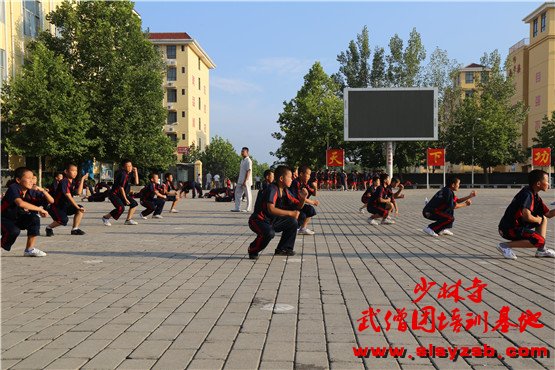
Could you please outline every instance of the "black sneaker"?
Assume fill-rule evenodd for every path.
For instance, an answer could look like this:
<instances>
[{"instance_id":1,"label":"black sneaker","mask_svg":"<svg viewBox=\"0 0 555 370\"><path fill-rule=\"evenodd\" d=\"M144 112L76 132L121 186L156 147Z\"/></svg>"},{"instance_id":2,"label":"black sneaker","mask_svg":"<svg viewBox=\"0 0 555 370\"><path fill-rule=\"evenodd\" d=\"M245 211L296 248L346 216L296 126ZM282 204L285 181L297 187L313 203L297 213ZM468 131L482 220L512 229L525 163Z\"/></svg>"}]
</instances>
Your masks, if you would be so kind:
<instances>
[{"instance_id":1,"label":"black sneaker","mask_svg":"<svg viewBox=\"0 0 555 370\"><path fill-rule=\"evenodd\" d=\"M258 253L249 253L249 259L253 259L254 260L258 259L259 255Z\"/></svg>"},{"instance_id":2,"label":"black sneaker","mask_svg":"<svg viewBox=\"0 0 555 370\"><path fill-rule=\"evenodd\" d=\"M296 254L295 251L287 249L276 249L275 251L275 255L290 256L294 256Z\"/></svg>"},{"instance_id":3,"label":"black sneaker","mask_svg":"<svg viewBox=\"0 0 555 370\"><path fill-rule=\"evenodd\" d=\"M71 230L71 235L85 235L86 233L84 231L80 229L75 229L77 230Z\"/></svg>"},{"instance_id":4,"label":"black sneaker","mask_svg":"<svg viewBox=\"0 0 555 370\"><path fill-rule=\"evenodd\" d=\"M53 236L54 235L53 230L54 229L48 228L45 229L46 233L46 236L49 237Z\"/></svg>"}]
</instances>

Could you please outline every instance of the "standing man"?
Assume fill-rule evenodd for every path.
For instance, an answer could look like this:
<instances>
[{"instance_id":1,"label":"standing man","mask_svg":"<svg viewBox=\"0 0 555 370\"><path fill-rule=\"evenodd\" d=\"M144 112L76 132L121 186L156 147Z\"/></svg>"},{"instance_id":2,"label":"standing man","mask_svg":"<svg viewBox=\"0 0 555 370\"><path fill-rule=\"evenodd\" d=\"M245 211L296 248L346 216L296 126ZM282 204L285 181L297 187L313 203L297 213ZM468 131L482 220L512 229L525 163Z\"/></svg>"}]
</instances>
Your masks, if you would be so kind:
<instances>
[{"instance_id":1,"label":"standing man","mask_svg":"<svg viewBox=\"0 0 555 370\"><path fill-rule=\"evenodd\" d=\"M241 151L241 155L243 158L240 165L240 171L239 176L235 190L235 208L230 211L235 212L241 212L240 208L241 202L242 197L245 192L246 196L247 204L247 209L242 212L252 212L252 196L251 192L252 180L252 161L249 157L249 150L247 147L243 147Z\"/></svg>"},{"instance_id":2,"label":"standing man","mask_svg":"<svg viewBox=\"0 0 555 370\"><path fill-rule=\"evenodd\" d=\"M211 188L212 176L210 172L209 171L206 175L206 185L205 189L207 190L211 190Z\"/></svg>"},{"instance_id":3,"label":"standing man","mask_svg":"<svg viewBox=\"0 0 555 370\"><path fill-rule=\"evenodd\" d=\"M215 174L213 178L214 182L214 186L215 188L219 188L220 186L220 178L219 174Z\"/></svg>"}]
</instances>

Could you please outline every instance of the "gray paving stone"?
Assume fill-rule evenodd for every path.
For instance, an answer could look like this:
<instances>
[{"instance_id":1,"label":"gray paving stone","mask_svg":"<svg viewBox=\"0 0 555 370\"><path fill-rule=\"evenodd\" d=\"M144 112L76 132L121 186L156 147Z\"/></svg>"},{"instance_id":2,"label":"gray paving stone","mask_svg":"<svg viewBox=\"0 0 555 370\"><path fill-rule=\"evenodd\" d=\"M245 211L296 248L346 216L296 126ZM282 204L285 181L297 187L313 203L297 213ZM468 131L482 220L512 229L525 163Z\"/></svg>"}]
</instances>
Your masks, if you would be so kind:
<instances>
[{"instance_id":1,"label":"gray paving stone","mask_svg":"<svg viewBox=\"0 0 555 370\"><path fill-rule=\"evenodd\" d=\"M167 215L162 222L145 219L138 228L125 227L118 221L110 228L103 227L96 216L108 211L109 203L90 203L82 225L88 232L75 250L75 240L63 229L54 238L38 238L38 247L50 253L45 260L28 260L2 250L2 367L97 368L136 367L165 369L237 367L241 365L275 369L303 369L307 363L325 368L413 369L460 369L479 368L550 369L553 359L470 359L454 362L444 359L353 358L352 346L405 346L411 354L418 345L471 346L487 343L502 351L509 346L545 346L555 353L553 260L533 258L533 250L518 250L518 261L505 261L494 246L498 243L497 224L503 210L517 190L481 189L472 207L456 211L455 237L430 238L420 231L428 222L421 217L423 201L437 190L405 190L406 198L400 201L401 213L395 225L371 227L365 222L368 216L357 213L361 192L319 192L319 212L311 224L316 236L298 236L295 250L300 254L290 259L272 256L277 237L256 262L246 259L246 247L254 237L246 224L247 215L230 214L229 205L202 200L180 202L183 213ZM466 312L489 312L491 326L503 306L510 306L510 320L518 322L518 314L528 309L540 313L544 328L483 333L480 328L455 334L449 329L434 333L397 331L394 320L389 331L358 331L358 320L368 307L382 310L376 321L385 329L385 311L406 307L410 326L412 311L429 304L444 313L458 307L464 320ZM460 279L465 288L475 276L488 284L479 303L438 298L439 286L444 282L451 284ZM422 277L439 284L416 306L414 289ZM265 304L288 303L295 307L285 314L261 310ZM22 250L25 238L19 238L13 250ZM549 203L555 200L554 192L542 196ZM28 271L33 271L31 289L25 287L29 279ZM555 236L550 226L547 239L550 244ZM84 260L103 260L97 264L84 264Z\"/></svg>"}]
</instances>

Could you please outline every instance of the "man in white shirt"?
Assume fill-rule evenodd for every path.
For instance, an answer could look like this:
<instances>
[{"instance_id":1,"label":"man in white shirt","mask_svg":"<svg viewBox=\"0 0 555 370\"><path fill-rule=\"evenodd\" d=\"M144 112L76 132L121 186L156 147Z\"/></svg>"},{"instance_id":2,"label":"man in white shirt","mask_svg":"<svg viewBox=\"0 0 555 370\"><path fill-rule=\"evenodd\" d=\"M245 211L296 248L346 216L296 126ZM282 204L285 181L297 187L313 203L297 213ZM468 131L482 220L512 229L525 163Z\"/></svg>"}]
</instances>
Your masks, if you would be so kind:
<instances>
[{"instance_id":1,"label":"man in white shirt","mask_svg":"<svg viewBox=\"0 0 555 370\"><path fill-rule=\"evenodd\" d=\"M253 205L252 198L251 190L252 182L252 161L249 157L249 149L246 147L242 147L241 155L243 158L240 165L240 171L235 190L235 208L230 211L235 212L241 212L240 208L242 196L246 193L247 209L242 212L252 212Z\"/></svg>"},{"instance_id":2,"label":"man in white shirt","mask_svg":"<svg viewBox=\"0 0 555 370\"><path fill-rule=\"evenodd\" d=\"M220 178L219 174L215 174L213 178L214 182L214 184L215 188L219 188L220 186Z\"/></svg>"},{"instance_id":3,"label":"man in white shirt","mask_svg":"<svg viewBox=\"0 0 555 370\"><path fill-rule=\"evenodd\" d=\"M205 189L207 190L211 190L212 175L209 171L206 176L206 180Z\"/></svg>"}]
</instances>

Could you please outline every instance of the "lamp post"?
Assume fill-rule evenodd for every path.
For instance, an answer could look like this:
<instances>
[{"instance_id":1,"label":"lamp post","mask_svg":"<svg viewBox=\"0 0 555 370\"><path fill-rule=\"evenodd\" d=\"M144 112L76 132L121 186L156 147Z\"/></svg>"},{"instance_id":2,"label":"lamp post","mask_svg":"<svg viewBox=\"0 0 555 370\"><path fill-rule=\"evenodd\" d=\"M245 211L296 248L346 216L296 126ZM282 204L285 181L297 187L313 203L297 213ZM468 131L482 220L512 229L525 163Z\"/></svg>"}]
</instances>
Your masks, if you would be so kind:
<instances>
[{"instance_id":1,"label":"lamp post","mask_svg":"<svg viewBox=\"0 0 555 370\"><path fill-rule=\"evenodd\" d=\"M472 129L472 165L471 184L472 188L474 188L474 152L475 148L474 143L474 127L476 123L481 121L481 118L477 118L476 121L473 122Z\"/></svg>"}]
</instances>

